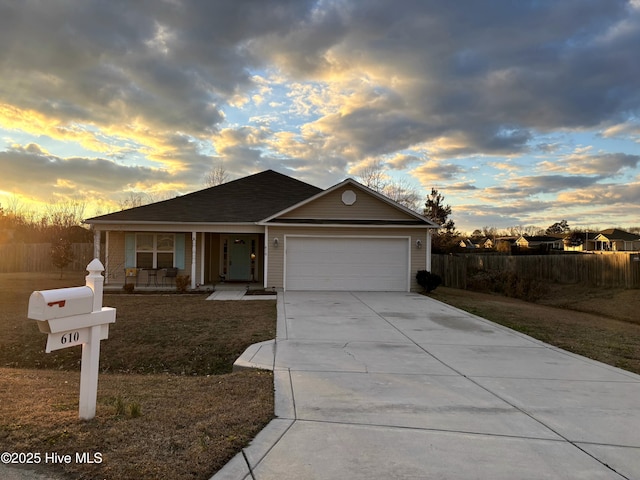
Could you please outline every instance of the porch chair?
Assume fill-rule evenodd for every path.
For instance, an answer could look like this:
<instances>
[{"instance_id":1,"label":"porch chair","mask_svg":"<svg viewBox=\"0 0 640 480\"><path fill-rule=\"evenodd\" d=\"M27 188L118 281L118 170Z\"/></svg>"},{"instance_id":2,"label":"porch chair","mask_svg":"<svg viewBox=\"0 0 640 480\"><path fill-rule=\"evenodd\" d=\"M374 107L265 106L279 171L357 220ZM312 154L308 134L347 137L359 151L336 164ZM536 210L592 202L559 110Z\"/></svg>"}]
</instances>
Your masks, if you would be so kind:
<instances>
[{"instance_id":1,"label":"porch chair","mask_svg":"<svg viewBox=\"0 0 640 480\"><path fill-rule=\"evenodd\" d=\"M138 269L136 268L125 268L125 286L128 282L128 279L133 279L133 282L134 280L136 287L138 284Z\"/></svg>"},{"instance_id":2,"label":"porch chair","mask_svg":"<svg viewBox=\"0 0 640 480\"><path fill-rule=\"evenodd\" d=\"M170 284L175 284L175 278L177 277L178 269L178 268L173 267L171 268L167 268L163 277L162 281L163 287L168 278Z\"/></svg>"}]
</instances>

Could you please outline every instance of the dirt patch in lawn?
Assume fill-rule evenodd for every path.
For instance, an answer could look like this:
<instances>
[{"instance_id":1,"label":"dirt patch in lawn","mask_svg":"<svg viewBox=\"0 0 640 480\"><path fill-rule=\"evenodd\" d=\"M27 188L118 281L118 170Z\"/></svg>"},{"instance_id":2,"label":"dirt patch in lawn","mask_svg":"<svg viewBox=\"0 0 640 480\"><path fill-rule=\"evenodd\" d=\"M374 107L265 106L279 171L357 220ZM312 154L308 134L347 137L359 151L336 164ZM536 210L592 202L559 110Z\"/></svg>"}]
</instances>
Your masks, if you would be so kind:
<instances>
[{"instance_id":1,"label":"dirt patch in lawn","mask_svg":"<svg viewBox=\"0 0 640 480\"><path fill-rule=\"evenodd\" d=\"M19 452L40 452L42 456L38 469L70 478L140 479L171 478L205 479L210 477L259 432L273 416L273 380L271 372L251 371L231 373L232 363L250 344L274 338L276 318L275 301L253 302L208 302L205 295L166 295L146 296L105 295L104 305L118 308L116 323L111 326L108 340L102 342L96 418L90 421L78 421L78 396L81 347L73 347L48 354L44 352L46 337L26 315L29 295L34 290L84 285L84 275L78 274L59 280L56 275L28 274L0 274L0 451ZM46 452L73 456L70 464L44 464ZM99 454L100 464L76 462L76 453Z\"/></svg>"},{"instance_id":2,"label":"dirt patch in lawn","mask_svg":"<svg viewBox=\"0 0 640 480\"><path fill-rule=\"evenodd\" d=\"M549 293L537 303L531 303L498 295L441 287L428 295L433 298L567 350L636 373L640 374L640 327L639 316L631 313L640 311L640 290L609 290L587 289L583 287L558 285L552 287Z\"/></svg>"}]
</instances>

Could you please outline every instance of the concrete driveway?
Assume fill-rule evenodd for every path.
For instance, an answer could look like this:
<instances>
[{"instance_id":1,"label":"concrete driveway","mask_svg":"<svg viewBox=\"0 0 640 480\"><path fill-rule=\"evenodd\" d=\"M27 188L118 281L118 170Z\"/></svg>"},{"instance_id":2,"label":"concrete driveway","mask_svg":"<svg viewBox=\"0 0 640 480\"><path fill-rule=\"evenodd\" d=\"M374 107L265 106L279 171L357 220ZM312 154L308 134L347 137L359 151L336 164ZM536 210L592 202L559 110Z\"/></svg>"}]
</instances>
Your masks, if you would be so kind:
<instances>
[{"instance_id":1,"label":"concrete driveway","mask_svg":"<svg viewBox=\"0 0 640 480\"><path fill-rule=\"evenodd\" d=\"M278 334L276 342L259 344L246 351L239 364L273 368L276 387L276 417L248 447L213 478L218 479L474 479L640 479L640 376L563 351L421 295L404 293L288 292L278 295Z\"/></svg>"}]
</instances>

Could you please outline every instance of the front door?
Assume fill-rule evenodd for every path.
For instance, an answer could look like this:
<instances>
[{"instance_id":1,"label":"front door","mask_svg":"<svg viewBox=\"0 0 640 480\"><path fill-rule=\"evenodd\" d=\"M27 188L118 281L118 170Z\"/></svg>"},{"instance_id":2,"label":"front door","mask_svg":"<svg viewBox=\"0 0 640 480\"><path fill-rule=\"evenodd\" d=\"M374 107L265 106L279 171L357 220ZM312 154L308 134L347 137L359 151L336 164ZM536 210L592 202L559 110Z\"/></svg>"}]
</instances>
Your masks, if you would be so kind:
<instances>
[{"instance_id":1,"label":"front door","mask_svg":"<svg viewBox=\"0 0 640 480\"><path fill-rule=\"evenodd\" d=\"M251 268L252 240L250 237L240 236L229 236L229 251L228 268L229 276L228 280L245 281L251 281Z\"/></svg>"}]
</instances>

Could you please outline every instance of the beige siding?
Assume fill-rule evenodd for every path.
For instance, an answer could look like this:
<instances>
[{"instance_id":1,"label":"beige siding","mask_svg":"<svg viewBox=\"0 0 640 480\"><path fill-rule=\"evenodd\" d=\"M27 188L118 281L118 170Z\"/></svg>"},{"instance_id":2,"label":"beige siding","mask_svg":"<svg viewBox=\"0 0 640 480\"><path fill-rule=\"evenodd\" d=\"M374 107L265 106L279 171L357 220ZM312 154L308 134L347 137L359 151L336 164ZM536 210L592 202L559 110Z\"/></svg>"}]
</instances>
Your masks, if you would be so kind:
<instances>
[{"instance_id":1,"label":"beige siding","mask_svg":"<svg viewBox=\"0 0 640 480\"><path fill-rule=\"evenodd\" d=\"M206 268L205 283L216 283L220 280L220 276L222 269L220 259L220 234L207 234L209 238L207 244L207 248L205 264Z\"/></svg>"},{"instance_id":2,"label":"beige siding","mask_svg":"<svg viewBox=\"0 0 640 480\"><path fill-rule=\"evenodd\" d=\"M359 189L352 185L347 185L283 215L279 218L318 219L345 219L388 220L416 220L411 215L375 197L368 192ZM342 201L342 195L347 189L356 192L357 198L353 205L345 205Z\"/></svg>"},{"instance_id":3,"label":"beige siding","mask_svg":"<svg viewBox=\"0 0 640 480\"><path fill-rule=\"evenodd\" d=\"M124 243L125 245L124 237L125 239L124 232L109 232L108 250L105 254L106 258L105 266L107 270L106 274L108 277L106 281L110 283L124 283L124 266L125 262Z\"/></svg>"},{"instance_id":4,"label":"beige siding","mask_svg":"<svg viewBox=\"0 0 640 480\"><path fill-rule=\"evenodd\" d=\"M426 269L426 229L410 228L380 228L330 227L326 228L318 227L268 227L268 276L267 287L283 288L284 271L285 235L307 235L316 237L325 236L331 237L340 236L361 236L382 237L387 236L410 237L411 264L409 269L411 280L411 290L416 291L420 289L415 279L416 271ZM419 238L422 243L422 248L417 248L416 242ZM280 241L278 247L273 246L275 237Z\"/></svg>"}]
</instances>

